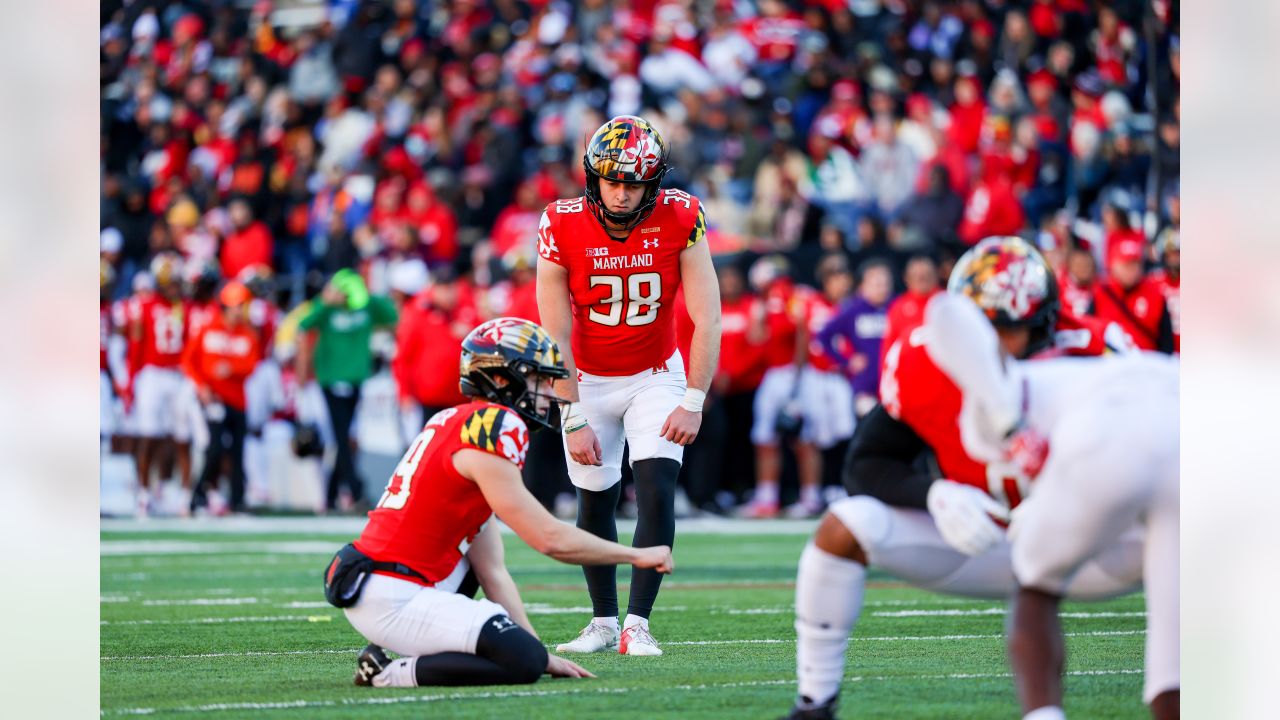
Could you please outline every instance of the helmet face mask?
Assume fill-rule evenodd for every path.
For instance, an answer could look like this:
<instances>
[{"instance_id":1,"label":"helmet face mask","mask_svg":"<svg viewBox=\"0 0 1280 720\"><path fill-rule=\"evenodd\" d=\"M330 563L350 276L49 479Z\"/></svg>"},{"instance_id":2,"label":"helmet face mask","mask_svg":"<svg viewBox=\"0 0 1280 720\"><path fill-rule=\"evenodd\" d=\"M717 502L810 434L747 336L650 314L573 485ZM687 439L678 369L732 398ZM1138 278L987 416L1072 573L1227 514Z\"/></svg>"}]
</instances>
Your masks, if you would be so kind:
<instances>
[{"instance_id":1,"label":"helmet face mask","mask_svg":"<svg viewBox=\"0 0 1280 720\"><path fill-rule=\"evenodd\" d=\"M597 129L588 142L583 160L586 177L585 191L586 203L593 215L607 231L630 231L646 220L655 209L661 182L669 169L667 148L659 133L646 121L639 117L623 115L615 117ZM600 180L645 186L645 192L640 205L634 210L623 213L614 212L606 208L601 195Z\"/></svg>"},{"instance_id":2,"label":"helmet face mask","mask_svg":"<svg viewBox=\"0 0 1280 720\"><path fill-rule=\"evenodd\" d=\"M975 245L957 260L948 282L948 292L967 296L975 302L996 328L1025 327L1030 331L1024 357L1040 352L1052 344L1060 308L1059 293L1056 280L1047 263L1031 244L1017 236L988 237Z\"/></svg>"},{"instance_id":3,"label":"helmet face mask","mask_svg":"<svg viewBox=\"0 0 1280 720\"><path fill-rule=\"evenodd\" d=\"M551 420L552 409L559 400L553 393L542 392L543 383L549 384L553 379L568 378L568 373L556 344L545 330L535 323L517 318L505 317L488 321L475 329L463 340L460 367L460 388L464 395L488 400L507 407L519 414L533 430L543 428L554 429Z\"/></svg>"}]
</instances>

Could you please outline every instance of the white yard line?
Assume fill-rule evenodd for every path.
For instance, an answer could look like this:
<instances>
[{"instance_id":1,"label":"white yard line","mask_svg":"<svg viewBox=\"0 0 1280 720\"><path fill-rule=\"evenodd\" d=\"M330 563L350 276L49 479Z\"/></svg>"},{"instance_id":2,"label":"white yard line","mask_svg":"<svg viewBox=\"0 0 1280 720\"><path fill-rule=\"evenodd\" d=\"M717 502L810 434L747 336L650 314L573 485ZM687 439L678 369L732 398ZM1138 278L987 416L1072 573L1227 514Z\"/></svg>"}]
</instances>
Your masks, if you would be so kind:
<instances>
[{"instance_id":1,"label":"white yard line","mask_svg":"<svg viewBox=\"0 0 1280 720\"><path fill-rule=\"evenodd\" d=\"M988 607L990 608L972 609L912 610L873 612L872 616L890 618L953 616L1002 616L1008 613L1005 607ZM1121 612L1107 611L1080 611L1078 612L1063 612L1058 615L1063 618L1076 618L1080 619L1145 617L1146 613L1142 611Z\"/></svg>"},{"instance_id":2,"label":"white yard line","mask_svg":"<svg viewBox=\"0 0 1280 720\"><path fill-rule=\"evenodd\" d=\"M448 701L484 700L529 697L542 697L587 694L623 694L631 691L627 688L604 688L586 689L575 688L558 690L519 690L473 693L448 693L383 697L346 698L339 700L301 700L270 702L246 702L180 706L167 708L138 707L102 710L102 716L121 715L148 715L163 712L191 712L290 710L316 708L383 705ZM855 676L847 678L846 682L892 682L930 680L965 680L1000 679L1012 677L1009 673L974 673L907 676ZM673 685L662 689L691 691L746 687L789 686L794 684L794 678L782 678L769 680ZM1065 674L1073 676L1122 676L1142 674L1140 669L1070 671Z\"/></svg>"},{"instance_id":3,"label":"white yard line","mask_svg":"<svg viewBox=\"0 0 1280 720\"><path fill-rule=\"evenodd\" d=\"M326 541L278 541L256 542L204 542L180 540L106 540L100 542L100 556L117 556L195 554L242 555L248 553L261 553L295 555L321 555L334 553L341 547L342 543Z\"/></svg>"},{"instance_id":4,"label":"white yard line","mask_svg":"<svg viewBox=\"0 0 1280 720\"><path fill-rule=\"evenodd\" d=\"M245 597L233 598L201 598L179 599L149 599L141 601L143 606L230 606L250 604L256 604L263 601L255 597Z\"/></svg>"},{"instance_id":5,"label":"white yard line","mask_svg":"<svg viewBox=\"0 0 1280 720\"><path fill-rule=\"evenodd\" d=\"M331 622L335 616L331 615L281 615L275 616L210 617L169 620L136 620L100 621L100 626L162 625L192 625L238 623L298 622Z\"/></svg>"},{"instance_id":6,"label":"white yard line","mask_svg":"<svg viewBox=\"0 0 1280 720\"><path fill-rule=\"evenodd\" d=\"M128 518L105 518L100 521L100 530L104 532L222 534L313 533L357 536L367 521L367 517L244 517L240 518L151 518L144 520ZM817 527L818 519L806 520L777 519L764 521L729 518L707 517L678 519L676 525L677 533L704 534L798 535L810 534ZM619 518L617 522L619 533L634 533L635 520ZM501 526L504 532L511 532L506 526Z\"/></svg>"},{"instance_id":7,"label":"white yard line","mask_svg":"<svg viewBox=\"0 0 1280 720\"><path fill-rule=\"evenodd\" d=\"M285 651L253 651L213 653L153 655L121 655L100 657L101 662L116 661L167 660L203 659L208 658L271 656L297 656L350 653L354 656L361 648ZM853 636L854 641L892 642L917 641L993 640L1005 638L1003 633L985 634L923 636ZM795 639L764 638L754 639L684 641L669 641L660 643L666 646L697 646L775 644L793 644ZM1124 630L1118 631L1066 632L1065 637L1144 636L1145 630ZM547 646L554 647L554 643Z\"/></svg>"}]
</instances>

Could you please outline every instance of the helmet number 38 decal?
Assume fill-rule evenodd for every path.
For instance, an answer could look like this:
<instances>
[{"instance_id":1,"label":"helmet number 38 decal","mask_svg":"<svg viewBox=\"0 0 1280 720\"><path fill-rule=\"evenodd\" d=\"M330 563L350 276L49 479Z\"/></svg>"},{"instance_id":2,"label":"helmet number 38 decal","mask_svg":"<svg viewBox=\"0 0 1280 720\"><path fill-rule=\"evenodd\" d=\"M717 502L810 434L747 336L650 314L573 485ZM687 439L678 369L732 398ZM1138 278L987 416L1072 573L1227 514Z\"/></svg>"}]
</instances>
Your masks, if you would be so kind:
<instances>
[{"instance_id":1,"label":"helmet number 38 decal","mask_svg":"<svg viewBox=\"0 0 1280 720\"><path fill-rule=\"evenodd\" d=\"M628 326L641 326L651 324L656 320L662 294L661 275L655 272L633 274L626 278L625 284L627 289L625 321ZM599 311L594 307L589 310L588 317L592 322L611 327L620 325L623 320L624 289L624 280L621 276L607 275L594 275L589 278L589 287L604 286L608 289L609 295L595 304L605 306L605 312Z\"/></svg>"}]
</instances>

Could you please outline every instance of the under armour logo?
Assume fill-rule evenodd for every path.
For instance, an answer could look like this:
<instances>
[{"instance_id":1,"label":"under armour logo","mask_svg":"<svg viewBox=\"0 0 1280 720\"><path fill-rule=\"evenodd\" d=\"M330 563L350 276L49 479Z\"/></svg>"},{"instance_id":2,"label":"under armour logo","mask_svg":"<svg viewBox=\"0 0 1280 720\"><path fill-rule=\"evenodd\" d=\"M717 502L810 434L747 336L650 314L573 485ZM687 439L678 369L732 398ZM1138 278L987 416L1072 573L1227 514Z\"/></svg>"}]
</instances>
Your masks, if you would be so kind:
<instances>
[{"instance_id":1,"label":"under armour logo","mask_svg":"<svg viewBox=\"0 0 1280 720\"><path fill-rule=\"evenodd\" d=\"M643 239L642 241L644 249L656 248L658 247L659 241L657 238L651 240L649 239Z\"/></svg>"},{"instance_id":2,"label":"under armour logo","mask_svg":"<svg viewBox=\"0 0 1280 720\"><path fill-rule=\"evenodd\" d=\"M652 373L655 374L670 372L669 367L665 361L652 368Z\"/></svg>"},{"instance_id":3,"label":"under armour logo","mask_svg":"<svg viewBox=\"0 0 1280 720\"><path fill-rule=\"evenodd\" d=\"M515 627L516 627L515 623L505 616L494 618L492 623L495 630L499 632L505 632Z\"/></svg>"}]
</instances>

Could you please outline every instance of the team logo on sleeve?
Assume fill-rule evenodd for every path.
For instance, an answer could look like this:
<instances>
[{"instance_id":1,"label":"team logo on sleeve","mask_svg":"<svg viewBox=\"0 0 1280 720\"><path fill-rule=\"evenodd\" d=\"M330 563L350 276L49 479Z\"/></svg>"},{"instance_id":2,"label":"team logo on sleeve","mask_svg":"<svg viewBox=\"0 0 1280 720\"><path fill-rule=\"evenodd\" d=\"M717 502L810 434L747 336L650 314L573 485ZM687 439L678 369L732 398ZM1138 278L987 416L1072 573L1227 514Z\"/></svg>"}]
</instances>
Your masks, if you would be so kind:
<instances>
[{"instance_id":1,"label":"team logo on sleeve","mask_svg":"<svg viewBox=\"0 0 1280 720\"><path fill-rule=\"evenodd\" d=\"M469 446L504 457L519 467L523 467L528 447L528 431L526 425L515 414L495 406L475 410L470 417L461 424L461 441L464 446Z\"/></svg>"},{"instance_id":2,"label":"team logo on sleeve","mask_svg":"<svg viewBox=\"0 0 1280 720\"><path fill-rule=\"evenodd\" d=\"M475 410L470 417L462 423L460 439L463 445L467 445L489 452L495 452L496 448L497 430L501 427L500 418L507 413L497 407L489 407Z\"/></svg>"}]
</instances>

